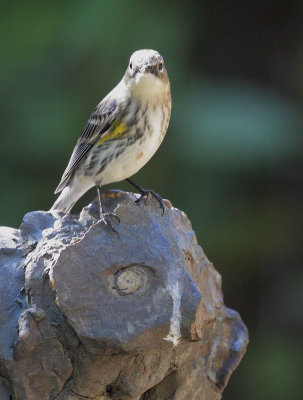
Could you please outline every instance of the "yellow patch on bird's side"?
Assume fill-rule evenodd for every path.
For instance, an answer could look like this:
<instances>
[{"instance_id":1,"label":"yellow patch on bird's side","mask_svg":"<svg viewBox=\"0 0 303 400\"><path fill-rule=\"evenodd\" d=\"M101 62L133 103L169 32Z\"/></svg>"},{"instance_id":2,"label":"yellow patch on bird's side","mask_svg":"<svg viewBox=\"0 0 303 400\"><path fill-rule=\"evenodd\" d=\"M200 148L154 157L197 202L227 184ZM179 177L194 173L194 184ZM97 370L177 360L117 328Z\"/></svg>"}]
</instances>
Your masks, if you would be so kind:
<instances>
[{"instance_id":1,"label":"yellow patch on bird's side","mask_svg":"<svg viewBox=\"0 0 303 400\"><path fill-rule=\"evenodd\" d=\"M144 153L142 152L140 152L137 157L137 161L138 159L139 161L140 157L141 159Z\"/></svg>"},{"instance_id":2,"label":"yellow patch on bird's side","mask_svg":"<svg viewBox=\"0 0 303 400\"><path fill-rule=\"evenodd\" d=\"M103 144L104 142L118 138L122 136L126 133L127 133L127 126L125 123L118 120L115 120L112 125L111 129L100 138L98 142L98 145Z\"/></svg>"}]
</instances>

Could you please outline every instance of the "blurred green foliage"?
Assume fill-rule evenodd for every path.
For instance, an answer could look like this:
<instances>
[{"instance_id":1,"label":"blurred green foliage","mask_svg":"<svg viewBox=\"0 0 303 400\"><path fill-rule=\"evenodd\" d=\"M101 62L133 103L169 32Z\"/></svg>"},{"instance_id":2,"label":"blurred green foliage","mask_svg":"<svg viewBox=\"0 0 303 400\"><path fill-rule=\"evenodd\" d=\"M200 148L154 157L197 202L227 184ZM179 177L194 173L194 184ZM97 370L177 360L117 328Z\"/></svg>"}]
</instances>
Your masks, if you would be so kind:
<instances>
[{"instance_id":1,"label":"blurred green foliage","mask_svg":"<svg viewBox=\"0 0 303 400\"><path fill-rule=\"evenodd\" d=\"M302 197L302 136L303 72L302 1L277 1L247 2L236 1L167 2L117 1L37 1L23 2L2 1L0 32L2 40L0 69L1 83L0 115L1 121L1 225L19 226L25 213L37 209L49 209L55 199L53 192L67 163L74 145L91 111L99 101L121 78L132 52L141 48L154 48L164 55L172 86L173 108L171 123L164 143L150 162L134 179L140 184L154 189L188 214L201 244L222 275L226 303L240 312L249 329L251 342L247 354L234 374L224 395L224 399L261 400L303 399L303 392L300 374L302 362L303 298L301 219ZM73 209L76 213L96 195L91 190ZM110 187L132 190L126 183L121 182Z\"/></svg>"}]
</instances>

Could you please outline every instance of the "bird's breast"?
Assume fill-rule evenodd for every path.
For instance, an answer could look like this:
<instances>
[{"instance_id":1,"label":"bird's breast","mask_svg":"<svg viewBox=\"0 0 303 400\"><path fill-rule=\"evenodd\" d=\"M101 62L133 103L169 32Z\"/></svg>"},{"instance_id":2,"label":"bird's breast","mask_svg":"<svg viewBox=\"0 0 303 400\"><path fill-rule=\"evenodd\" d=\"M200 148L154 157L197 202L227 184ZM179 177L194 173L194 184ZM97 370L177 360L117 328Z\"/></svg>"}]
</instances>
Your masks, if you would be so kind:
<instances>
[{"instance_id":1,"label":"bird's breast","mask_svg":"<svg viewBox=\"0 0 303 400\"><path fill-rule=\"evenodd\" d=\"M99 172L100 180L104 184L120 181L132 176L142 168L151 158L157 150L164 138L168 126L170 115L170 105L163 103L155 104L149 102L143 103L133 102L129 107L127 114L123 119L127 128L127 133L122 137L117 140L110 141L108 149L98 154L99 162L102 167Z\"/></svg>"}]
</instances>

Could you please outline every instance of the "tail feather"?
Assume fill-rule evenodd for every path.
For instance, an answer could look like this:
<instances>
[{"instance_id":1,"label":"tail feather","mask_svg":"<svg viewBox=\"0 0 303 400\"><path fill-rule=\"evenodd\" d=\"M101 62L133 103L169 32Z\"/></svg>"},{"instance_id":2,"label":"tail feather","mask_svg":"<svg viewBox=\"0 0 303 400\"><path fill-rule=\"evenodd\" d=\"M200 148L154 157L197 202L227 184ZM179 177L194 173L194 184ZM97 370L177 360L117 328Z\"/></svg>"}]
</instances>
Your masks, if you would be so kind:
<instances>
[{"instance_id":1,"label":"tail feather","mask_svg":"<svg viewBox=\"0 0 303 400\"><path fill-rule=\"evenodd\" d=\"M86 185L82 183L83 184L81 184L75 180L72 181L70 185L67 185L62 191L60 195L57 199L53 205L50 210L51 211L57 210L66 213L68 213L72 208L78 199L88 190L94 185L92 184Z\"/></svg>"},{"instance_id":2,"label":"tail feather","mask_svg":"<svg viewBox=\"0 0 303 400\"><path fill-rule=\"evenodd\" d=\"M62 212L67 213L70 211L77 200L77 199L78 198L74 199L75 196L72 196L72 190L71 188L67 186L62 191L60 195L57 199L53 205L50 210L51 211L57 210Z\"/></svg>"}]
</instances>

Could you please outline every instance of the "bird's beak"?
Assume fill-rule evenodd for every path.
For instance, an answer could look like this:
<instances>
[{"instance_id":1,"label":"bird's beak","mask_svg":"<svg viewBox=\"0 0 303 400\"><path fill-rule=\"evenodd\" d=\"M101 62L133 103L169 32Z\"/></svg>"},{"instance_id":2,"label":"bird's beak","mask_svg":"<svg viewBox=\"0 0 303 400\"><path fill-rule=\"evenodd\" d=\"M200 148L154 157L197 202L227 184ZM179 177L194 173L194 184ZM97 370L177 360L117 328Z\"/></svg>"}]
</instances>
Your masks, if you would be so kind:
<instances>
[{"instance_id":1,"label":"bird's beak","mask_svg":"<svg viewBox=\"0 0 303 400\"><path fill-rule=\"evenodd\" d=\"M156 66L155 66L148 64L143 66L142 67L142 71L143 73L147 73L156 74Z\"/></svg>"}]
</instances>

